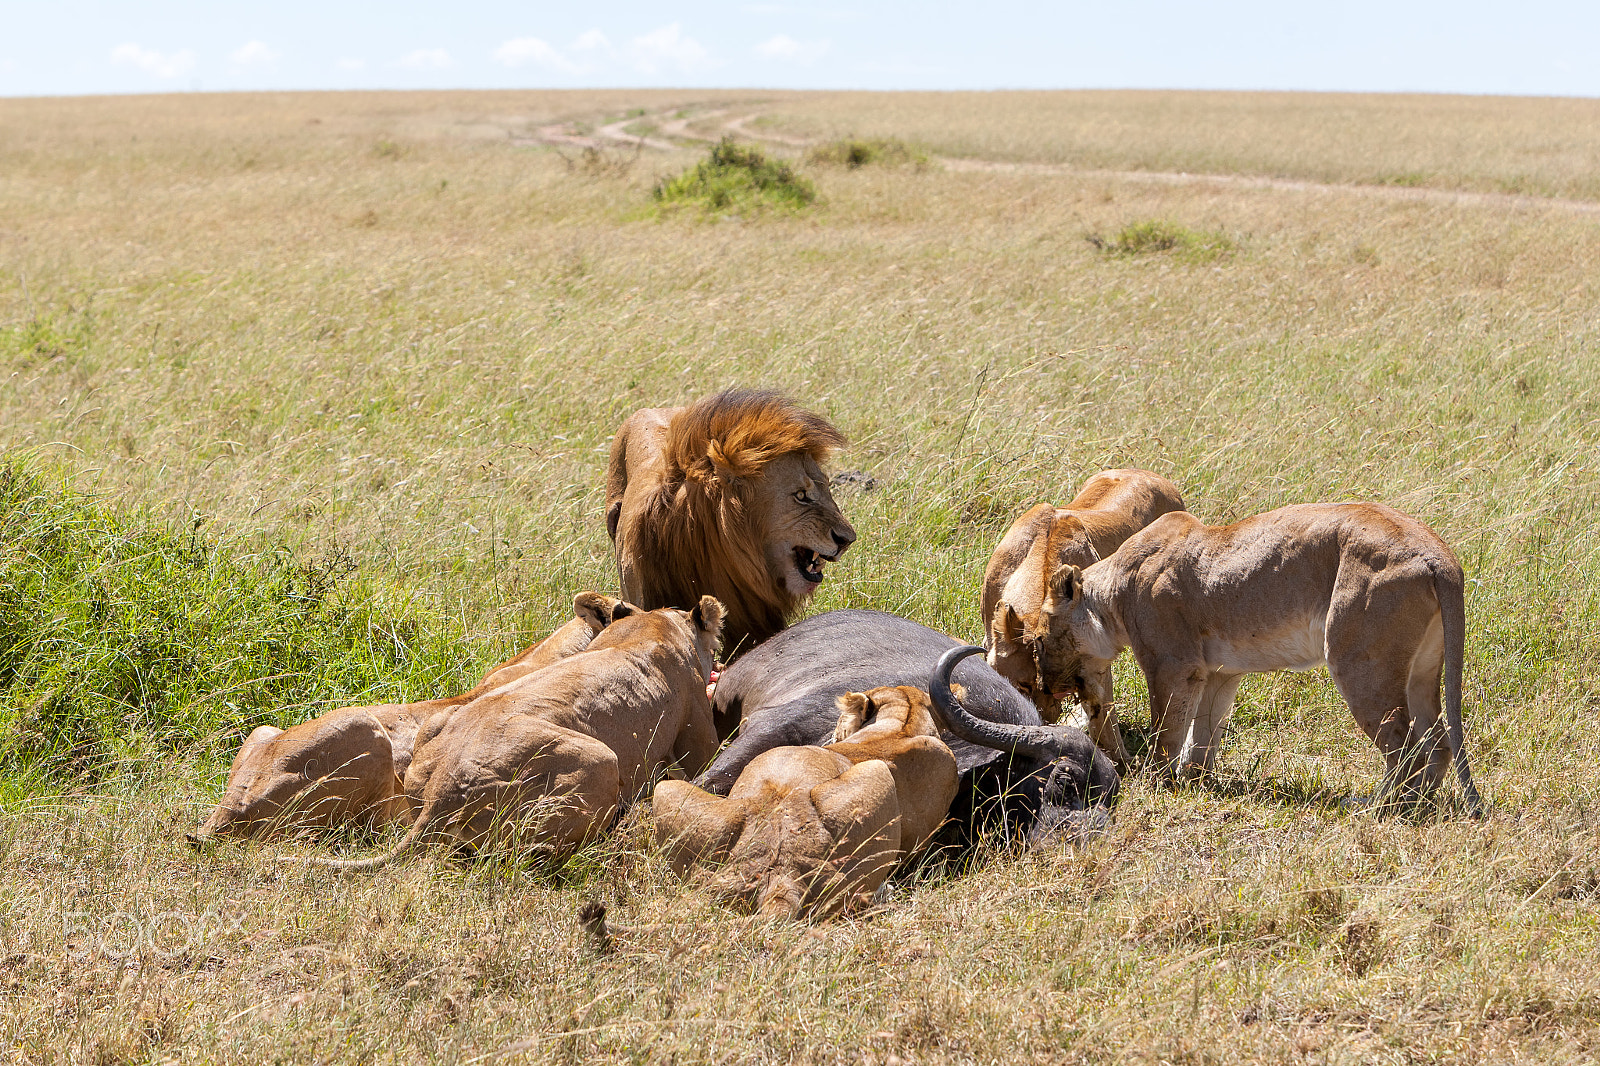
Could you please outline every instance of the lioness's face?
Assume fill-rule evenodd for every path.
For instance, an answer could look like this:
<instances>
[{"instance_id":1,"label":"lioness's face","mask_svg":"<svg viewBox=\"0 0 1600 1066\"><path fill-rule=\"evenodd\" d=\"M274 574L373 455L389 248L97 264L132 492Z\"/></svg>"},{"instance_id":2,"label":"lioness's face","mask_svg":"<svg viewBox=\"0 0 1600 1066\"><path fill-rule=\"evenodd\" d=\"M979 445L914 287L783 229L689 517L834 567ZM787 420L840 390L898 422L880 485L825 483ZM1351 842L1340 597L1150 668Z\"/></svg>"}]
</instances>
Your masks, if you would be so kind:
<instances>
[{"instance_id":1,"label":"lioness's face","mask_svg":"<svg viewBox=\"0 0 1600 1066\"><path fill-rule=\"evenodd\" d=\"M1059 713L1058 701L1050 701L1048 693L1039 687L1039 671L1033 641L1022 633L1020 625L1013 631L1006 631L997 626L992 641L992 647L988 655L988 662L1001 676L1037 707L1046 722L1054 723ZM1002 612L1009 610L1002 604Z\"/></svg>"},{"instance_id":2,"label":"lioness's face","mask_svg":"<svg viewBox=\"0 0 1600 1066\"><path fill-rule=\"evenodd\" d=\"M809 596L823 580L823 564L836 561L857 537L854 529L841 513L830 492L827 478L815 461L803 453L793 453L769 462L763 471L755 508L759 511L765 533L764 557L773 582L798 599Z\"/></svg>"},{"instance_id":3,"label":"lioness's face","mask_svg":"<svg viewBox=\"0 0 1600 1066\"><path fill-rule=\"evenodd\" d=\"M1036 661L1035 701L1043 718L1052 722L1059 720L1063 702L1069 698L1077 701L1092 720L1112 704L1112 660L1090 656L1075 637L1067 618L1042 614L1041 621L1047 626L1032 643Z\"/></svg>"}]
</instances>

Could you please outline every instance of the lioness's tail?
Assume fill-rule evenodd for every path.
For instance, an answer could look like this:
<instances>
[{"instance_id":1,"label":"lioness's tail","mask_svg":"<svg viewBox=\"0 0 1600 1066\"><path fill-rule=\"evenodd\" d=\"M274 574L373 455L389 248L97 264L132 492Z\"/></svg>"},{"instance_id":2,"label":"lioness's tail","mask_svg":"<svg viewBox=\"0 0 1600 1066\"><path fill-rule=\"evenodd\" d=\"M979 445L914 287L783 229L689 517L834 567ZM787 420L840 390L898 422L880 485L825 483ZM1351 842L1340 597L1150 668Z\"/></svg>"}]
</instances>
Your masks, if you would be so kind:
<instances>
[{"instance_id":1,"label":"lioness's tail","mask_svg":"<svg viewBox=\"0 0 1600 1066\"><path fill-rule=\"evenodd\" d=\"M400 858L415 846L426 830L429 819L426 815L419 815L409 832L396 847L386 853L363 859L338 859L315 856L279 856L280 862L328 868L347 873L365 872L379 869Z\"/></svg>"},{"instance_id":2,"label":"lioness's tail","mask_svg":"<svg viewBox=\"0 0 1600 1066\"><path fill-rule=\"evenodd\" d=\"M1457 775L1473 817L1481 819L1484 815L1482 800L1473 782L1464 749L1464 734L1461 714L1465 629L1464 589L1459 567L1446 567L1442 562L1431 562L1430 566L1442 617L1444 652L1444 709L1446 718L1447 738Z\"/></svg>"}]
</instances>

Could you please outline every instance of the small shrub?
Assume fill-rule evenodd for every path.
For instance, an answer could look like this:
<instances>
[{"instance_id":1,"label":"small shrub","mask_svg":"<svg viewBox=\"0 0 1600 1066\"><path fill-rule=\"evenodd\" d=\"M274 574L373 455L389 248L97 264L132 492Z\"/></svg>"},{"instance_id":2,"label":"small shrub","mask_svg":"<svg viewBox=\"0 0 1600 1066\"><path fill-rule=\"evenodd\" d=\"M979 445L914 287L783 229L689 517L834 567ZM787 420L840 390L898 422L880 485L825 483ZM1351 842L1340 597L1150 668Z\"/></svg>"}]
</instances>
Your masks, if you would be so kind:
<instances>
[{"instance_id":1,"label":"small shrub","mask_svg":"<svg viewBox=\"0 0 1600 1066\"><path fill-rule=\"evenodd\" d=\"M708 212L732 213L769 208L797 210L814 202L817 195L813 184L784 162L769 160L760 149L724 137L710 152L706 160L675 177L662 179L653 190L654 201L661 208L698 207Z\"/></svg>"},{"instance_id":2,"label":"small shrub","mask_svg":"<svg viewBox=\"0 0 1600 1066\"><path fill-rule=\"evenodd\" d=\"M844 166L854 169L869 165L892 167L910 165L920 168L930 165L931 159L925 150L896 138L862 138L850 137L836 140L812 149L807 158L813 164Z\"/></svg>"},{"instance_id":3,"label":"small shrub","mask_svg":"<svg viewBox=\"0 0 1600 1066\"><path fill-rule=\"evenodd\" d=\"M1093 233L1085 238L1101 253L1114 256L1137 256L1164 253L1172 253L1185 262L1211 262L1229 255L1237 250L1237 243L1224 233L1213 231L1195 231L1168 220L1147 220L1127 225L1109 239Z\"/></svg>"}]
</instances>

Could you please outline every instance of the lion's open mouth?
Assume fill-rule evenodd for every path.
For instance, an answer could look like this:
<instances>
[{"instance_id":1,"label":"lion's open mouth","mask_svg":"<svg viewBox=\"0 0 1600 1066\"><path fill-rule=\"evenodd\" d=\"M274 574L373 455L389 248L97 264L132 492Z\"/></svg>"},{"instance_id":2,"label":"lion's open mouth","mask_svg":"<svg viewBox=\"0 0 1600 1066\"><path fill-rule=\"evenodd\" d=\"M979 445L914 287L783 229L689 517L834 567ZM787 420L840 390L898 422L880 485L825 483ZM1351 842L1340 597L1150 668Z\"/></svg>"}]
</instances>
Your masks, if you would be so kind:
<instances>
[{"instance_id":1,"label":"lion's open mouth","mask_svg":"<svg viewBox=\"0 0 1600 1066\"><path fill-rule=\"evenodd\" d=\"M819 584L824 580L823 569L824 563L837 561L837 555L831 557L823 556L816 552L803 546L798 546L794 549L796 558L796 566L802 578L813 584Z\"/></svg>"}]
</instances>

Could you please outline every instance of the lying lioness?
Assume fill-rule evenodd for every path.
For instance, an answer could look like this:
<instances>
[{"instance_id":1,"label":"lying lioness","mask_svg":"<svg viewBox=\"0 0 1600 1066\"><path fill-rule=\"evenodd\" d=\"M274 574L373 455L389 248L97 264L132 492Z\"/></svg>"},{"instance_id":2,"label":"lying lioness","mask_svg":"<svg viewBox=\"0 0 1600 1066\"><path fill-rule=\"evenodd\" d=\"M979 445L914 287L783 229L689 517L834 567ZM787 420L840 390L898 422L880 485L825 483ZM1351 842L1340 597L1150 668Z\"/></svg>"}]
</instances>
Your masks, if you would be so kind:
<instances>
[{"instance_id":1,"label":"lying lioness","mask_svg":"<svg viewBox=\"0 0 1600 1066\"><path fill-rule=\"evenodd\" d=\"M923 844L945 818L957 788L957 765L949 748L939 740L927 693L907 685L841 695L834 744L780 747L762 753L743 770L726 799L684 782L664 781L657 786L652 805L658 837L681 876L697 862L724 865L712 881L717 894L752 904L756 913L778 917L827 917L869 901L896 864Z\"/></svg>"},{"instance_id":2,"label":"lying lioness","mask_svg":"<svg viewBox=\"0 0 1600 1066\"><path fill-rule=\"evenodd\" d=\"M1091 477L1064 509L1043 503L1022 514L998 544L985 571L980 607L989 664L1035 704L1045 722L1056 722L1061 715L1061 700L1040 681L1035 647L1045 625L1040 616L1051 575L1062 566L1087 567L1114 553L1128 537L1165 513L1186 509L1177 487L1165 477L1139 469L1105 470ZM1086 703L1089 736L1122 768L1126 768L1127 756L1110 700Z\"/></svg>"},{"instance_id":3,"label":"lying lioness","mask_svg":"<svg viewBox=\"0 0 1600 1066\"><path fill-rule=\"evenodd\" d=\"M1068 565L1054 572L1042 613L1048 624L1037 646L1041 677L1054 693L1109 703L1111 660L1130 646L1148 682L1159 765L1187 774L1210 769L1242 675L1284 669L1308 670L1325 663L1359 725L1384 754L1388 772L1378 796L1386 801L1413 800L1439 785L1451 756L1471 812L1480 816L1482 806L1465 758L1460 714L1465 621L1462 570L1450 548L1426 526L1380 503L1291 505L1226 526L1207 526L1186 512L1167 514L1127 540L1114 555L1086 569ZM1440 746L1440 671L1444 676L1444 740Z\"/></svg>"},{"instance_id":4,"label":"lying lioness","mask_svg":"<svg viewBox=\"0 0 1600 1066\"><path fill-rule=\"evenodd\" d=\"M365 860L308 859L310 863L348 870L376 870L427 839L449 839L475 847L559 859L608 826L622 802L636 795L672 762L696 773L709 762L718 745L705 688L720 634L721 603L707 595L691 612L668 608L644 613L618 602L609 624L584 651L484 696L459 711L417 755L406 775L407 796L418 813L407 837L391 852Z\"/></svg>"},{"instance_id":5,"label":"lying lioness","mask_svg":"<svg viewBox=\"0 0 1600 1066\"><path fill-rule=\"evenodd\" d=\"M217 836L260 836L290 829L317 829L358 822L410 821L412 812L401 785L414 755L459 709L477 696L512 683L583 649L609 622L618 599L585 591L574 598L574 618L542 641L495 668L470 692L448 699L338 709L285 730L263 725L252 731L233 760L222 801L189 840L199 845Z\"/></svg>"}]
</instances>

